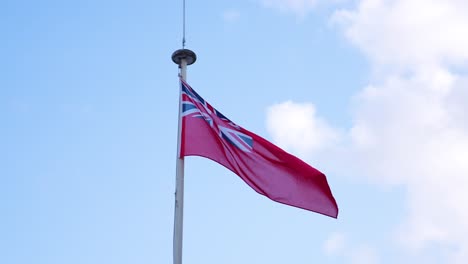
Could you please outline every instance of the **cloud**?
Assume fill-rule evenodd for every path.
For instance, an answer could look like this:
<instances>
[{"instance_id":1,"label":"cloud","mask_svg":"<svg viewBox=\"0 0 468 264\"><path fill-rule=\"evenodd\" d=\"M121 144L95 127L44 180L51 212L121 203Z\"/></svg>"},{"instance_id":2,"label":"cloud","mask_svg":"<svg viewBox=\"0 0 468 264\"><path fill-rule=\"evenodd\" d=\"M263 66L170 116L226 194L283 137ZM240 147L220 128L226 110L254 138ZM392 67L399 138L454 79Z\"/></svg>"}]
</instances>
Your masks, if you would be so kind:
<instances>
[{"instance_id":1,"label":"cloud","mask_svg":"<svg viewBox=\"0 0 468 264\"><path fill-rule=\"evenodd\" d=\"M328 255L338 255L342 254L343 251L346 243L344 234L342 233L336 232L331 234L325 242L323 246L323 248L324 252Z\"/></svg>"},{"instance_id":2,"label":"cloud","mask_svg":"<svg viewBox=\"0 0 468 264\"><path fill-rule=\"evenodd\" d=\"M396 238L402 248L422 257L435 246L443 252L441 263L468 263L468 211L465 204L468 200L468 109L468 18L468 2L461 0L360 0L354 9L338 10L331 19L340 26L346 38L366 55L372 66L373 80L351 99L353 122L342 141L322 139L321 135L337 130L325 125L326 130L316 123L326 124L325 120L318 118L314 108L308 112L303 109L305 104L286 103L286 112L293 113L292 108L303 114L295 122L308 125L296 125L290 130L277 124L268 126L275 140L302 152L313 151L326 151L330 143L340 144L341 152L336 154L337 167L352 169L356 175L364 175L373 182L393 186L404 186L407 192L407 205L405 218L395 229ZM354 263L375 263L377 260L371 250L364 248L353 255ZM267 122L279 118L285 122L289 119L280 111L269 111Z\"/></svg>"},{"instance_id":3,"label":"cloud","mask_svg":"<svg viewBox=\"0 0 468 264\"><path fill-rule=\"evenodd\" d=\"M276 9L284 12L293 13L301 17L305 16L308 13L314 8L319 0L262 0L262 3L265 7L270 8Z\"/></svg>"},{"instance_id":4,"label":"cloud","mask_svg":"<svg viewBox=\"0 0 468 264\"><path fill-rule=\"evenodd\" d=\"M303 18L315 8L319 5L324 4L331 4L333 5L350 1L351 0L260 0L262 5L267 8L278 10L282 12L295 14L298 18Z\"/></svg>"},{"instance_id":5,"label":"cloud","mask_svg":"<svg viewBox=\"0 0 468 264\"><path fill-rule=\"evenodd\" d=\"M354 124L349 133L350 139L349 151L350 163L358 164L357 169L375 181L387 184L406 186L408 199L407 216L399 229L399 239L408 249L421 250L435 243L447 248L455 246L462 252L468 251L468 213L461 204L468 199L468 131L465 126L468 109L463 105L457 104L453 99L467 86L461 86L458 79L464 78L450 73L445 69L435 69L407 78L400 76L390 76L381 85L369 86L357 96L354 117ZM466 113L456 115L457 110ZM463 101L468 101L466 96Z\"/></svg>"},{"instance_id":6,"label":"cloud","mask_svg":"<svg viewBox=\"0 0 468 264\"><path fill-rule=\"evenodd\" d=\"M345 36L368 56L379 73L376 82L365 87L354 99L354 121L349 133L350 143L348 147L350 163L357 164L356 168L370 177L385 184L396 184L405 186L408 194L408 213L398 230L398 238L402 245L411 250L422 251L435 244L450 251L448 263L465 263L468 252L468 213L460 204L468 200L468 129L467 125L468 75L454 69L465 69L468 61L468 19L468 2L455 0L434 1L408 0L383 1L377 0L361 0L356 10L337 11L333 19L341 22Z\"/></svg>"},{"instance_id":7,"label":"cloud","mask_svg":"<svg viewBox=\"0 0 468 264\"><path fill-rule=\"evenodd\" d=\"M360 244L356 245L347 241L347 239L344 234L339 232L335 232L330 235L323 245L323 249L326 255L330 257L339 257L343 258L342 263L360 264L375 264L379 263L379 259L377 251L373 247L366 244Z\"/></svg>"},{"instance_id":8,"label":"cloud","mask_svg":"<svg viewBox=\"0 0 468 264\"><path fill-rule=\"evenodd\" d=\"M267 111L267 128L277 144L286 149L292 150L302 155L306 155L324 148L335 143L339 138L339 134L334 130L321 118L316 115L316 110L314 105L309 103L296 103L289 101L270 106Z\"/></svg>"},{"instance_id":9,"label":"cloud","mask_svg":"<svg viewBox=\"0 0 468 264\"><path fill-rule=\"evenodd\" d=\"M230 9L225 11L222 16L224 21L230 23L235 22L239 20L241 15L239 11L238 10Z\"/></svg>"},{"instance_id":10,"label":"cloud","mask_svg":"<svg viewBox=\"0 0 468 264\"><path fill-rule=\"evenodd\" d=\"M375 264L379 263L378 257L376 252L372 247L365 245L361 245L353 250L350 255L350 263L353 264Z\"/></svg>"},{"instance_id":11,"label":"cloud","mask_svg":"<svg viewBox=\"0 0 468 264\"><path fill-rule=\"evenodd\" d=\"M340 10L335 13L333 20L344 27L344 32L348 39L365 53L376 63L400 66L418 66L422 64L461 63L468 59L468 29L467 25L468 21L468 2L463 0L434 0L430 1L424 0L361 0L356 10Z\"/></svg>"}]
</instances>

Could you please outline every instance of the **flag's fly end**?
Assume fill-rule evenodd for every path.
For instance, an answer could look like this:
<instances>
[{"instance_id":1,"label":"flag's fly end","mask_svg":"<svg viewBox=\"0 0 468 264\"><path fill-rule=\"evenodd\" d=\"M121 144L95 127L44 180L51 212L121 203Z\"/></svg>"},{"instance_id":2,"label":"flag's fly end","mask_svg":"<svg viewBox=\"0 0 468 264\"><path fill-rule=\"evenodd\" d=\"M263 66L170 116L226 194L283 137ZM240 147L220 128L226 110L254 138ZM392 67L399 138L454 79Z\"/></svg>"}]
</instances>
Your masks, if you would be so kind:
<instances>
[{"instance_id":1,"label":"flag's fly end","mask_svg":"<svg viewBox=\"0 0 468 264\"><path fill-rule=\"evenodd\" d=\"M194 63L195 62L197 58L196 54L192 51L188 49L178 49L180 50L176 50L172 55L172 61L178 65L180 66L182 62L182 60L185 60L188 66Z\"/></svg>"}]
</instances>

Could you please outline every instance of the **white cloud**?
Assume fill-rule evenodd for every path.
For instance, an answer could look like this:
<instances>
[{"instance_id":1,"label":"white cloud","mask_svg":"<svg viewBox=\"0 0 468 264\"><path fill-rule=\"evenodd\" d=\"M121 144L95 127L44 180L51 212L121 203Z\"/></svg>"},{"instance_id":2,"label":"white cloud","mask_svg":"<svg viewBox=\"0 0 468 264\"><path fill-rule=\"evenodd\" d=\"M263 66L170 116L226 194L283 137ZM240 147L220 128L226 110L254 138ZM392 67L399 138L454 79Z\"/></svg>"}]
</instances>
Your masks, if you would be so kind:
<instances>
[{"instance_id":1,"label":"white cloud","mask_svg":"<svg viewBox=\"0 0 468 264\"><path fill-rule=\"evenodd\" d=\"M336 4L351 1L349 0L259 0L264 7L278 10L282 12L294 14L300 18L304 17L319 5L324 4L330 4L334 5Z\"/></svg>"},{"instance_id":2,"label":"white cloud","mask_svg":"<svg viewBox=\"0 0 468 264\"><path fill-rule=\"evenodd\" d=\"M346 35L349 39L353 43L369 56L374 62L379 63L397 65L402 67L436 64L444 62L453 63L460 63L468 59L468 29L467 25L468 21L468 1L462 0L361 0L356 10L341 10L335 13L334 20L344 26Z\"/></svg>"},{"instance_id":3,"label":"white cloud","mask_svg":"<svg viewBox=\"0 0 468 264\"><path fill-rule=\"evenodd\" d=\"M238 10L230 9L231 10L226 10L222 15L225 22L229 22L230 23L235 22L239 20L241 15L239 11Z\"/></svg>"},{"instance_id":4,"label":"white cloud","mask_svg":"<svg viewBox=\"0 0 468 264\"><path fill-rule=\"evenodd\" d=\"M465 206L468 201L468 102L468 15L468 0L360 0L355 10L339 10L332 19L339 22L347 39L368 57L373 66L374 80L353 98L353 121L342 147L346 151L337 154L338 167L353 168L356 175L364 175L375 183L404 186L407 191L407 214L395 231L397 239L404 248L422 256L435 245L443 252L441 263L468 264L468 211ZM332 140L322 147L318 135L327 134L315 125L296 125L288 132L284 125L268 126L274 138L287 146L302 148L301 152L323 150ZM364 248L354 254L355 263L374 263L378 260L372 250ZM316 114L314 110L295 121L301 124L315 122ZM269 111L268 120L274 120L278 116L285 120L289 120L282 113ZM312 139L308 144L299 135L309 134ZM289 107L294 108L295 104L289 103ZM334 130L327 126L326 131Z\"/></svg>"},{"instance_id":5,"label":"white cloud","mask_svg":"<svg viewBox=\"0 0 468 264\"><path fill-rule=\"evenodd\" d=\"M365 245L361 245L353 250L350 255L350 259L352 264L375 264L379 263L378 257L377 254L373 248L369 246Z\"/></svg>"},{"instance_id":6,"label":"white cloud","mask_svg":"<svg viewBox=\"0 0 468 264\"><path fill-rule=\"evenodd\" d=\"M343 263L360 264L375 264L380 263L379 260L378 254L374 247L366 244L360 244L356 245L355 243L348 242L344 234L339 232L335 232L330 235L323 245L323 249L326 255L330 257L341 257Z\"/></svg>"},{"instance_id":7,"label":"white cloud","mask_svg":"<svg viewBox=\"0 0 468 264\"><path fill-rule=\"evenodd\" d=\"M421 251L435 244L450 251L448 263L466 263L468 251L468 212L462 204L468 200L468 110L468 97L468 76L453 71L454 66L461 68L468 63L468 2L455 0L426 1L418 0L362 0L355 11L339 11L333 19L340 20L347 38L366 54L380 72L377 83L368 86L355 97L354 124L350 131L350 143L348 147L350 163L358 164L358 169L377 181L406 186L408 194L408 215L399 228L399 241L409 249Z\"/></svg>"},{"instance_id":8,"label":"white cloud","mask_svg":"<svg viewBox=\"0 0 468 264\"><path fill-rule=\"evenodd\" d=\"M309 154L335 143L338 139L338 133L333 130L322 118L316 116L315 105L308 103L296 103L288 101L283 103L277 104L269 107L267 111L267 128L277 144L284 148L294 151L301 155Z\"/></svg>"},{"instance_id":9,"label":"white cloud","mask_svg":"<svg viewBox=\"0 0 468 264\"><path fill-rule=\"evenodd\" d=\"M323 248L324 252L328 255L338 255L342 254L345 247L345 237L343 233L336 232L331 234L325 242L323 246Z\"/></svg>"},{"instance_id":10,"label":"white cloud","mask_svg":"<svg viewBox=\"0 0 468 264\"><path fill-rule=\"evenodd\" d=\"M319 0L262 0L262 3L265 7L277 9L284 12L290 12L302 17L311 11L316 5Z\"/></svg>"},{"instance_id":11,"label":"white cloud","mask_svg":"<svg viewBox=\"0 0 468 264\"><path fill-rule=\"evenodd\" d=\"M462 204L468 199L468 131L465 126L468 112L464 105L457 105L453 100L455 94L466 87L459 86L458 77L439 69L432 73L433 79L416 76L407 79L400 76L391 76L381 85L368 87L357 97L354 124L350 132L349 158L351 163L358 164L358 170L374 180L385 183L404 185L408 190L408 214L400 229L399 238L403 245L411 249L423 249L435 243L447 248L455 246L463 253L468 251L468 213ZM464 117L454 114L454 108L465 108ZM438 80L439 74L450 75L449 82ZM463 101L468 101L466 96Z\"/></svg>"}]
</instances>

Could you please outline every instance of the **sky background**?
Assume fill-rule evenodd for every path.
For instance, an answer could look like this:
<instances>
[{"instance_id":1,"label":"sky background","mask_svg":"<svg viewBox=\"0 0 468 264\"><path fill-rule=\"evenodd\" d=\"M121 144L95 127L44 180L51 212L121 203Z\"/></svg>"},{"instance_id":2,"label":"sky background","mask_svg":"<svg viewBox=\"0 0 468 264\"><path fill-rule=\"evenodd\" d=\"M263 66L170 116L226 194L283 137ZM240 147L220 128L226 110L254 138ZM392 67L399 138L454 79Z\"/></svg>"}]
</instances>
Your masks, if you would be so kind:
<instances>
[{"instance_id":1,"label":"sky background","mask_svg":"<svg viewBox=\"0 0 468 264\"><path fill-rule=\"evenodd\" d=\"M325 173L340 209L338 220L271 201L252 190L239 177L212 161L196 157L186 158L185 188L184 263L305 263L385 264L396 263L460 264L468 261L468 19L468 1L462 0L279 0L187 1L187 46L198 54L198 61L188 68L188 82L211 104L236 123L272 141ZM0 263L24 264L101 263L171 263L174 202L178 99L178 68L171 60L171 53L181 47L181 1L105 1L48 1L5 0L0 2L0 212Z\"/></svg>"}]
</instances>

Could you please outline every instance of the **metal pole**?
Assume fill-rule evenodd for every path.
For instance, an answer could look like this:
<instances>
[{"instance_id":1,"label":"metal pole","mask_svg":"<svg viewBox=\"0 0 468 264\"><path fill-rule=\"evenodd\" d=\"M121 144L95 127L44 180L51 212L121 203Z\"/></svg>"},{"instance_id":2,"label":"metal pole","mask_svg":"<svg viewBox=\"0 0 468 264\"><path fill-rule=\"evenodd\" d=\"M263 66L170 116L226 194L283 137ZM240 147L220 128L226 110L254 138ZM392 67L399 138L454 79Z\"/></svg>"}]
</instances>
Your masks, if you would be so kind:
<instances>
[{"instance_id":1,"label":"metal pole","mask_svg":"<svg viewBox=\"0 0 468 264\"><path fill-rule=\"evenodd\" d=\"M182 90L180 90L179 97L178 132L177 148L176 167L176 179L175 202L174 225L173 250L173 264L182 264L183 231L183 215L184 193L184 158L181 154L182 116ZM187 65L193 64L196 59L196 55L192 51L185 49L177 50L172 56L172 60L179 65L181 77L185 82L186 79L186 73Z\"/></svg>"}]
</instances>

